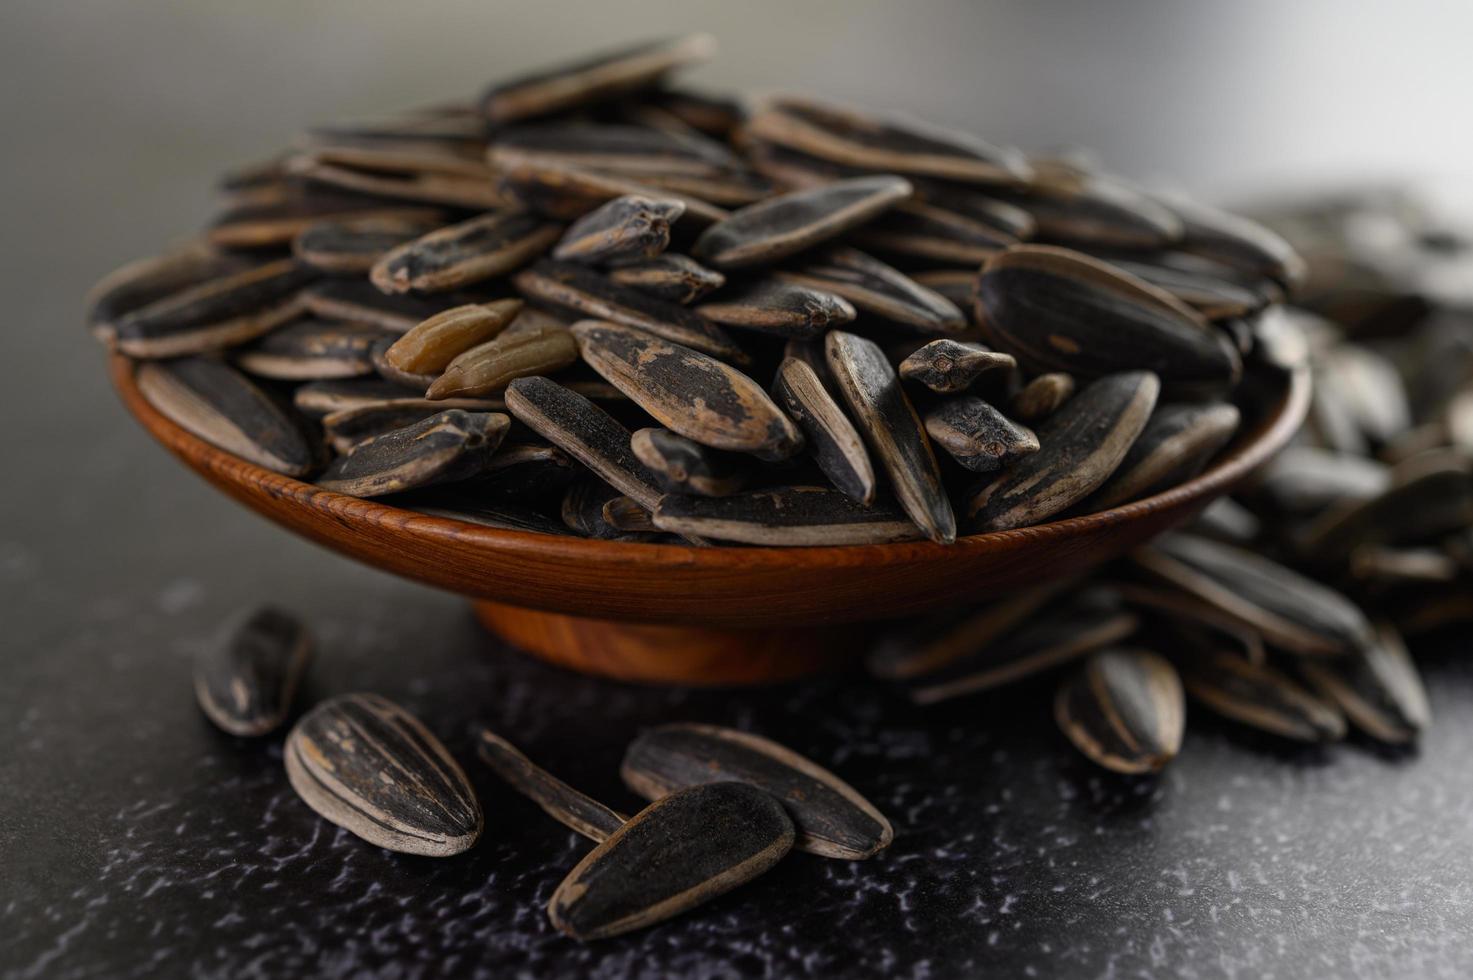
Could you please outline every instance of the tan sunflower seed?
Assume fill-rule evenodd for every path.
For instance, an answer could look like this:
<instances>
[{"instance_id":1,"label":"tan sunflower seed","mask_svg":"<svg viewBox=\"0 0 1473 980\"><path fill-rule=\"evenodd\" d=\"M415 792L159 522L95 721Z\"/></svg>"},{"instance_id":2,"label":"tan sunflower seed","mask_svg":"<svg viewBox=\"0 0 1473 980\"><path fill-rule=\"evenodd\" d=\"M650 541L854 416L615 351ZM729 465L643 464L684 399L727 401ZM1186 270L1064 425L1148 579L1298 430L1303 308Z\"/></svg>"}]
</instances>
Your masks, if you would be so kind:
<instances>
[{"instance_id":1,"label":"tan sunflower seed","mask_svg":"<svg viewBox=\"0 0 1473 980\"><path fill-rule=\"evenodd\" d=\"M724 454L665 429L645 428L637 431L631 436L631 449L640 462L657 478L665 492L714 497L728 496L741 490L751 477L748 469L740 464L739 457Z\"/></svg>"},{"instance_id":2,"label":"tan sunflower seed","mask_svg":"<svg viewBox=\"0 0 1473 980\"><path fill-rule=\"evenodd\" d=\"M1348 565L1350 574L1354 579L1371 587L1421 583L1445 583L1454 581L1464 569L1458 559L1439 548L1398 548L1370 545L1359 545L1350 553Z\"/></svg>"},{"instance_id":3,"label":"tan sunflower seed","mask_svg":"<svg viewBox=\"0 0 1473 980\"><path fill-rule=\"evenodd\" d=\"M196 357L139 365L135 378L140 391L153 407L176 424L209 443L247 461L285 475L301 478L316 465L316 456L300 428L287 412L240 372L226 364L210 358Z\"/></svg>"},{"instance_id":4,"label":"tan sunflower seed","mask_svg":"<svg viewBox=\"0 0 1473 980\"><path fill-rule=\"evenodd\" d=\"M1032 379L1012 397L1010 405L1012 414L1021 421L1028 422L1042 421L1055 413L1074 394L1075 382L1070 374L1059 372L1051 372L1038 375Z\"/></svg>"},{"instance_id":5,"label":"tan sunflower seed","mask_svg":"<svg viewBox=\"0 0 1473 980\"><path fill-rule=\"evenodd\" d=\"M963 467L974 472L990 472L1010 465L1020 458L1038 452L1040 445L1038 437L1029 429L1012 422L986 401L972 396L964 396L944 401L927 413L924 420L927 433L935 443L943 448Z\"/></svg>"},{"instance_id":6,"label":"tan sunflower seed","mask_svg":"<svg viewBox=\"0 0 1473 980\"><path fill-rule=\"evenodd\" d=\"M525 330L509 330L458 355L428 388L426 398L433 400L455 397L481 397L500 391L517 378L552 373L573 364L578 359L578 346L569 331L562 327L535 327Z\"/></svg>"},{"instance_id":7,"label":"tan sunflower seed","mask_svg":"<svg viewBox=\"0 0 1473 980\"><path fill-rule=\"evenodd\" d=\"M385 338L376 342L370 349L370 359L376 372L383 378L422 395L438 378L438 374L406 372L400 369L387 359L387 353L394 343L393 338Z\"/></svg>"},{"instance_id":8,"label":"tan sunflower seed","mask_svg":"<svg viewBox=\"0 0 1473 980\"><path fill-rule=\"evenodd\" d=\"M702 353L670 343L643 331L597 320L583 320L571 327L584 361L666 427L697 442L717 449L752 453L766 459L786 459L802 449L803 435L752 379L733 368Z\"/></svg>"},{"instance_id":9,"label":"tan sunflower seed","mask_svg":"<svg viewBox=\"0 0 1473 980\"><path fill-rule=\"evenodd\" d=\"M523 307L522 300L506 299L483 304L473 304L451 308L435 315L416 325L386 350L385 359L399 369L408 373L435 374L444 371L449 364L466 351L499 335L517 318Z\"/></svg>"},{"instance_id":10,"label":"tan sunflower seed","mask_svg":"<svg viewBox=\"0 0 1473 980\"><path fill-rule=\"evenodd\" d=\"M869 505L874 502L876 491L875 473L863 439L830 393L814 368L805 360L790 356L784 359L777 372L773 387L773 397L804 433L805 442L819 467L837 489L862 504ZM819 355L820 368L827 370Z\"/></svg>"},{"instance_id":11,"label":"tan sunflower seed","mask_svg":"<svg viewBox=\"0 0 1473 980\"><path fill-rule=\"evenodd\" d=\"M133 358L166 358L213 351L239 345L267 333L298 315L302 308L297 294L318 275L289 259L264 264L192 285L139 307L117 318L112 332L113 344L119 351Z\"/></svg>"},{"instance_id":12,"label":"tan sunflower seed","mask_svg":"<svg viewBox=\"0 0 1473 980\"><path fill-rule=\"evenodd\" d=\"M1262 731L1303 742L1318 743L1338 741L1346 735L1346 722L1339 710L1318 698L1272 667L1253 664L1235 654L1221 653L1212 656L1187 658L1180 662L1183 682L1189 694L1215 713Z\"/></svg>"},{"instance_id":13,"label":"tan sunflower seed","mask_svg":"<svg viewBox=\"0 0 1473 980\"><path fill-rule=\"evenodd\" d=\"M337 458L318 479L318 485L326 490L359 497L373 497L463 479L481 471L504 437L511 421L502 413L471 413L452 408L420 421L359 443L350 454Z\"/></svg>"},{"instance_id":14,"label":"tan sunflower seed","mask_svg":"<svg viewBox=\"0 0 1473 980\"><path fill-rule=\"evenodd\" d=\"M1374 738L1390 744L1402 744L1414 741L1431 722L1431 710L1423 682L1400 636L1393 626L1383 623L1378 627L1376 641L1347 657L1321 662L1300 661L1299 668L1312 687L1327 701L1338 706L1352 723Z\"/></svg>"},{"instance_id":15,"label":"tan sunflower seed","mask_svg":"<svg viewBox=\"0 0 1473 980\"><path fill-rule=\"evenodd\" d=\"M609 280L616 284L633 288L659 299L684 305L692 303L726 284L725 276L713 270L708 269L686 256L672 253L667 253L649 259L619 265L608 271Z\"/></svg>"},{"instance_id":16,"label":"tan sunflower seed","mask_svg":"<svg viewBox=\"0 0 1473 980\"><path fill-rule=\"evenodd\" d=\"M818 487L779 487L715 498L673 494L661 497L653 512L656 527L676 533L748 544L790 546L831 546L853 544L878 544L914 540L921 536L914 524L898 511L884 505L864 506L842 493Z\"/></svg>"},{"instance_id":17,"label":"tan sunflower seed","mask_svg":"<svg viewBox=\"0 0 1473 980\"><path fill-rule=\"evenodd\" d=\"M836 247L804 257L805 263L789 270L774 272L778 277L840 296L860 310L925 333L953 333L967 328L966 317L962 310L941 294L872 257L852 248Z\"/></svg>"},{"instance_id":18,"label":"tan sunflower seed","mask_svg":"<svg viewBox=\"0 0 1473 980\"><path fill-rule=\"evenodd\" d=\"M543 253L557 240L561 232L559 226L527 212L502 211L490 213L440 229L393 249L378 260L369 274L373 284L385 293L400 293L410 291L441 292L511 272Z\"/></svg>"},{"instance_id":19,"label":"tan sunflower seed","mask_svg":"<svg viewBox=\"0 0 1473 980\"><path fill-rule=\"evenodd\" d=\"M320 816L381 848L412 854L445 858L466 851L479 839L483 823L482 811L467 777L442 744L416 718L388 700L374 694L346 694L321 702L295 725L284 747L287 774L294 790Z\"/></svg>"},{"instance_id":20,"label":"tan sunflower seed","mask_svg":"<svg viewBox=\"0 0 1473 980\"><path fill-rule=\"evenodd\" d=\"M1071 742L1096 764L1120 774L1158 773L1179 752L1185 723L1184 695L1181 680L1172 665L1159 655L1143 650L1110 649L1096 653L1060 687L1054 703L1056 722Z\"/></svg>"},{"instance_id":21,"label":"tan sunflower seed","mask_svg":"<svg viewBox=\"0 0 1473 980\"><path fill-rule=\"evenodd\" d=\"M927 537L940 543L952 543L956 535L955 515L941 482L939 468L921 422L882 350L871 341L842 331L831 331L825 341L826 360L835 383L853 415L856 425L889 477L901 506Z\"/></svg>"},{"instance_id":22,"label":"tan sunflower seed","mask_svg":"<svg viewBox=\"0 0 1473 980\"><path fill-rule=\"evenodd\" d=\"M695 311L710 320L724 326L758 331L788 338L811 339L820 336L829 329L852 322L858 316L855 308L847 301L833 294L781 279L769 277L751 280L729 286L695 307Z\"/></svg>"},{"instance_id":23,"label":"tan sunflower seed","mask_svg":"<svg viewBox=\"0 0 1473 980\"><path fill-rule=\"evenodd\" d=\"M709 355L741 364L750 360L726 331L685 307L659 300L638 290L618 285L598 273L575 264L543 261L517 274L513 281L520 292L531 299L548 303L589 316L632 327Z\"/></svg>"},{"instance_id":24,"label":"tan sunflower seed","mask_svg":"<svg viewBox=\"0 0 1473 980\"><path fill-rule=\"evenodd\" d=\"M691 249L694 257L724 270L774 263L839 235L871 219L911 195L913 187L904 179L892 176L874 176L841 181L819 187L773 197L735 211L730 216L704 230Z\"/></svg>"},{"instance_id":25,"label":"tan sunflower seed","mask_svg":"<svg viewBox=\"0 0 1473 980\"><path fill-rule=\"evenodd\" d=\"M505 395L508 408L517 419L566 452L619 491L629 496L647 508L653 508L661 495L654 478L630 449L630 433L607 413L587 399L546 378L520 378L509 384Z\"/></svg>"},{"instance_id":26,"label":"tan sunflower seed","mask_svg":"<svg viewBox=\"0 0 1473 980\"><path fill-rule=\"evenodd\" d=\"M1086 379L1121 370L1151 369L1168 386L1211 389L1230 386L1238 380L1243 365L1235 348L1197 313L1164 292L1084 254L1047 246L1018 246L999 254L984 266L978 286L977 317L989 342L1036 370L1064 371Z\"/></svg>"},{"instance_id":27,"label":"tan sunflower seed","mask_svg":"<svg viewBox=\"0 0 1473 980\"><path fill-rule=\"evenodd\" d=\"M516 791L536 803L545 813L575 832L596 842L603 842L620 830L629 818L607 807L563 782L532 762L519 750L489 729L482 729L478 745L479 757Z\"/></svg>"},{"instance_id":28,"label":"tan sunflower seed","mask_svg":"<svg viewBox=\"0 0 1473 980\"><path fill-rule=\"evenodd\" d=\"M653 925L718 896L766 872L792 849L796 835L793 824L780 803L767 793L745 784L726 782L694 786L667 796L642 810L585 857L560 884L548 904L549 918L558 929L580 941L606 938Z\"/></svg>"},{"instance_id":29,"label":"tan sunflower seed","mask_svg":"<svg viewBox=\"0 0 1473 980\"><path fill-rule=\"evenodd\" d=\"M312 319L302 319L275 330L236 353L234 359L238 366L255 376L290 381L356 378L374 374L374 366L370 355L373 344L389 336L383 330L358 324L329 322Z\"/></svg>"},{"instance_id":30,"label":"tan sunflower seed","mask_svg":"<svg viewBox=\"0 0 1473 980\"><path fill-rule=\"evenodd\" d=\"M659 533L659 529L653 524L652 515L631 498L620 495L604 502L600 512L604 522L619 531L629 534Z\"/></svg>"},{"instance_id":31,"label":"tan sunflower seed","mask_svg":"<svg viewBox=\"0 0 1473 980\"><path fill-rule=\"evenodd\" d=\"M744 783L770 794L785 806L798 832L796 848L823 856L848 860L868 858L885 849L893 839L893 826L869 801L831 772L787 748L761 736L719 726L689 723L664 725L644 732L627 747L620 772L628 788L653 802L690 786L718 782Z\"/></svg>"},{"instance_id":32,"label":"tan sunflower seed","mask_svg":"<svg viewBox=\"0 0 1473 980\"><path fill-rule=\"evenodd\" d=\"M1026 456L997 477L978 486L969 495L968 513L978 531L1005 530L1039 523L1082 500L1109 479L1141 432L1155 405L1161 383L1151 372L1126 372L1097 379L1055 413L1037 433L1041 450Z\"/></svg>"},{"instance_id":33,"label":"tan sunflower seed","mask_svg":"<svg viewBox=\"0 0 1473 980\"><path fill-rule=\"evenodd\" d=\"M944 339L939 339L928 343L906 357L899 366L899 374L903 378L921 383L939 394L952 394L966 390L981 374L996 370L1012 370L1016 368L1016 359L1011 355L994 351L981 344Z\"/></svg>"},{"instance_id":34,"label":"tan sunflower seed","mask_svg":"<svg viewBox=\"0 0 1473 980\"><path fill-rule=\"evenodd\" d=\"M300 262L324 272L335 274L366 274L383 255L394 248L429 233L443 223L401 218L349 218L318 221L305 229L292 240L293 254Z\"/></svg>"},{"instance_id":35,"label":"tan sunflower seed","mask_svg":"<svg viewBox=\"0 0 1473 980\"><path fill-rule=\"evenodd\" d=\"M715 40L708 34L693 34L677 38L650 42L496 84L483 95L479 106L488 121L498 125L599 103L640 89L649 88L674 69L709 58L715 51Z\"/></svg>"},{"instance_id":36,"label":"tan sunflower seed","mask_svg":"<svg viewBox=\"0 0 1473 980\"><path fill-rule=\"evenodd\" d=\"M677 200L658 200L644 197L626 196L610 201L574 222L565 233L552 252L554 260L590 263L612 263L650 259L662 253L669 245L672 225L685 212L685 205Z\"/></svg>"},{"instance_id":37,"label":"tan sunflower seed","mask_svg":"<svg viewBox=\"0 0 1473 980\"><path fill-rule=\"evenodd\" d=\"M320 419L324 436L333 451L344 456L366 440L416 423L452 408L475 412L505 411L504 402L498 399L456 399L444 401L432 401L419 397L401 395L393 398L328 413Z\"/></svg>"},{"instance_id":38,"label":"tan sunflower seed","mask_svg":"<svg viewBox=\"0 0 1473 980\"><path fill-rule=\"evenodd\" d=\"M312 641L307 629L293 615L272 607L260 607L237 614L227 622L214 642L203 648L194 660L193 677L197 700L207 717L218 727L233 736L252 737L268 734L283 725L311 655Z\"/></svg>"},{"instance_id":39,"label":"tan sunflower seed","mask_svg":"<svg viewBox=\"0 0 1473 980\"><path fill-rule=\"evenodd\" d=\"M1161 406L1157 408L1115 472L1085 504L1090 510L1105 510L1171 487L1199 472L1233 436L1239 425L1240 413L1235 405L1222 403L1205 405L1179 404Z\"/></svg>"}]
</instances>

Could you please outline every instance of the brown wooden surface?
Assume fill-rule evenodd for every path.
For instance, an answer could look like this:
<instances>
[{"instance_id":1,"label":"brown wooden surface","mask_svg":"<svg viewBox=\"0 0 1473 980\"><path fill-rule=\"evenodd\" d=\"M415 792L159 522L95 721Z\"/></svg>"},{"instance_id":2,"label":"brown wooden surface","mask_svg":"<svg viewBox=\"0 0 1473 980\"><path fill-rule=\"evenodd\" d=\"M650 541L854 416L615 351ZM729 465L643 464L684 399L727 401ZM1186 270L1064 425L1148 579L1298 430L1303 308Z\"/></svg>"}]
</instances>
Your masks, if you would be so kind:
<instances>
[{"instance_id":1,"label":"brown wooden surface","mask_svg":"<svg viewBox=\"0 0 1473 980\"><path fill-rule=\"evenodd\" d=\"M1249 475L1286 444L1304 417L1309 397L1308 375L1302 370L1277 381L1278 399L1262 419L1247 428L1225 455L1199 477L1156 496L1104 512L1018 530L963 537L949 547L926 542L865 546L808 548L695 547L598 541L486 528L332 493L244 462L203 442L157 413L137 391L130 361L115 355L110 372L125 405L157 440L208 481L264 516L327 547L391 572L474 598L585 617L727 629L815 626L897 616L979 599L1082 570L1117 555L1184 520Z\"/></svg>"}]
</instances>

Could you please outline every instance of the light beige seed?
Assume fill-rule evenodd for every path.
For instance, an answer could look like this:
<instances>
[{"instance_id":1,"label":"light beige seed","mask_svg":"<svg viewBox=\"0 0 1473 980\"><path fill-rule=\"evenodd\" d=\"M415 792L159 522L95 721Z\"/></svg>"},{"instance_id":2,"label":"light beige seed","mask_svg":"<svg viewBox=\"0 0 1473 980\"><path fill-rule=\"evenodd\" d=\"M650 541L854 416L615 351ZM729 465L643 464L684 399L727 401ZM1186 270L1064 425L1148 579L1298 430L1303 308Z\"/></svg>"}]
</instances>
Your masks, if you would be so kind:
<instances>
[{"instance_id":1,"label":"light beige seed","mask_svg":"<svg viewBox=\"0 0 1473 980\"><path fill-rule=\"evenodd\" d=\"M478 397L500 391L517 378L548 374L567 367L577 361L578 346L569 330L559 327L533 327L528 329L508 331L457 356L429 387L425 397L434 400L457 397Z\"/></svg>"},{"instance_id":2,"label":"light beige seed","mask_svg":"<svg viewBox=\"0 0 1473 980\"><path fill-rule=\"evenodd\" d=\"M420 374L439 374L457 357L471 348L494 338L507 328L522 310L523 302L516 298L451 308L418 324L388 348L384 356L387 361L404 372Z\"/></svg>"}]
</instances>

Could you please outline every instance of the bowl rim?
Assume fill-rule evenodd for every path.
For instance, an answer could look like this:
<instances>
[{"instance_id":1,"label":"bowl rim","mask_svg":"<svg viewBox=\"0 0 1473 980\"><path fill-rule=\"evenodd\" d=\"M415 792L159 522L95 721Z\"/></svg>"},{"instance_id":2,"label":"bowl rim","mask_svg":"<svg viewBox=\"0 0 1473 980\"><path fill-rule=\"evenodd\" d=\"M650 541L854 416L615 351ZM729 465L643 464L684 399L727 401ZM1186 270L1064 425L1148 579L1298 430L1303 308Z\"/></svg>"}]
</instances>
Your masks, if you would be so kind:
<instances>
[{"instance_id":1,"label":"bowl rim","mask_svg":"<svg viewBox=\"0 0 1473 980\"><path fill-rule=\"evenodd\" d=\"M802 565L821 567L897 565L927 563L972 552L985 552L1029 542L1065 541L1100 528L1141 518L1158 510L1214 499L1264 464L1286 446L1307 415L1312 385L1307 364L1286 368L1264 367L1287 375L1285 395L1250 437L1236 439L1232 448L1194 478L1159 493L1106 510L1017 529L960 536L949 546L926 540L885 544L808 546L760 546L733 544L713 548L679 544L610 541L495 528L423 513L369 499L343 495L267 469L215 447L170 420L152 406L136 384L137 362L115 351L109 355L109 375L125 407L152 437L193 468L207 468L231 483L332 514L341 521L360 522L396 533L433 539L437 544L512 554L534 553L565 560L677 570L698 567L710 570L741 568L745 572Z\"/></svg>"}]
</instances>

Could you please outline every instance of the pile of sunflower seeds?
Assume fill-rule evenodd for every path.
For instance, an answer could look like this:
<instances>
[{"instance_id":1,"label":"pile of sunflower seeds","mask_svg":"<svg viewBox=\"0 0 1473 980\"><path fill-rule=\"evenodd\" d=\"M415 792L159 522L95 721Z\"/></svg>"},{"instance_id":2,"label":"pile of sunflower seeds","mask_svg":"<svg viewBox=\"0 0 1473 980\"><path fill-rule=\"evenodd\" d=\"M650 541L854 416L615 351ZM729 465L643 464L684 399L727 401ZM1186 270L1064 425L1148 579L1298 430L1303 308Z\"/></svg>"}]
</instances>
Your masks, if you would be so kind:
<instances>
[{"instance_id":1,"label":"pile of sunflower seeds","mask_svg":"<svg viewBox=\"0 0 1473 980\"><path fill-rule=\"evenodd\" d=\"M1302 276L1302 262L1277 234L1247 220L1145 189L1076 159L1031 156L943 127L804 97L774 97L754 107L672 86L674 72L711 55L712 40L699 35L658 42L497 84L477 99L362 123L313 127L286 153L224 179L225 208L196 243L112 273L92 293L90 327L109 348L138 361L138 387L163 415L231 454L325 488L489 526L625 540L786 545L873 543L1015 528L1136 500L1192 476L1231 440L1248 405L1238 389L1245 367L1275 360L1262 325Z\"/></svg>"},{"instance_id":2,"label":"pile of sunflower seeds","mask_svg":"<svg viewBox=\"0 0 1473 980\"><path fill-rule=\"evenodd\" d=\"M1291 446L1246 488L1213 504L1189 530L1166 537L1084 581L1048 585L977 608L904 624L878 643L868 659L871 673L899 685L915 703L931 705L1058 669L1055 715L1064 734L1089 758L1112 771L1157 772L1179 751L1189 698L1204 710L1277 737L1316 744L1343 739L1353 729L1383 744L1411 744L1431 721L1427 693L1404 640L1473 621L1473 236L1439 222L1410 193L1384 191L1309 202L1263 214L1307 259L1307 274L1295 305L1267 314L1298 328L1279 337L1314 368L1315 392L1310 419Z\"/></svg>"},{"instance_id":3,"label":"pile of sunflower seeds","mask_svg":"<svg viewBox=\"0 0 1473 980\"><path fill-rule=\"evenodd\" d=\"M548 916L557 928L580 942L610 937L666 920L762 875L794 849L840 860L868 859L888 847L894 837L890 821L848 784L807 758L761 736L714 725L668 724L644 732L628 747L620 767L623 780L634 794L652 802L631 818L560 782L492 730L481 731L478 755L513 789L531 799L551 817L597 844L569 873L548 902ZM286 774L296 794L317 814L379 848L423 856L450 858L478 844L486 819L469 778L444 745L414 715L377 694L357 693L335 696L313 706L292 726L283 746ZM200 649L194 669L197 701L209 719L231 735L256 738L282 729L311 656L312 639L300 621L283 610L263 606L228 620L216 641Z\"/></svg>"}]
</instances>

